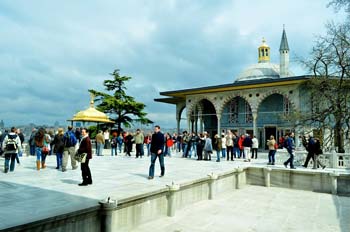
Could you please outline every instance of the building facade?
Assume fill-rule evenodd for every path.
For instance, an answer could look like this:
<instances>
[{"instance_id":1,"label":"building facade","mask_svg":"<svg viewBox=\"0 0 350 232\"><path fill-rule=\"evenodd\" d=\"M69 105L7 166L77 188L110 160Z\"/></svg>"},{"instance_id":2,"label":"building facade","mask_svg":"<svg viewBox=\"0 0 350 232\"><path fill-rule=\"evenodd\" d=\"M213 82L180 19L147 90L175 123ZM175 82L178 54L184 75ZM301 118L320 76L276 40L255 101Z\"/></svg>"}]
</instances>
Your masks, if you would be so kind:
<instances>
[{"instance_id":1,"label":"building facade","mask_svg":"<svg viewBox=\"0 0 350 232\"><path fill-rule=\"evenodd\" d=\"M213 134L222 133L229 129L235 131L239 134L247 134L254 135L260 140L261 148L264 148L266 139L273 135L278 139L280 137L291 131L295 132L297 138L299 131L303 130L294 127L294 122L288 120L288 115L295 111L303 112L309 109L307 89L303 88L303 83L311 77L309 76L295 76L289 69L289 48L285 30L283 29L279 52L280 52L280 64L276 64L270 63L270 48L263 39L261 46L258 49L258 63L252 65L246 69L238 76L234 82L229 84L164 92L159 93L167 98L154 99L155 101L167 103L176 105L176 116L178 132L180 128L181 115L185 108L187 113L187 130L197 132L207 131Z\"/></svg>"}]
</instances>

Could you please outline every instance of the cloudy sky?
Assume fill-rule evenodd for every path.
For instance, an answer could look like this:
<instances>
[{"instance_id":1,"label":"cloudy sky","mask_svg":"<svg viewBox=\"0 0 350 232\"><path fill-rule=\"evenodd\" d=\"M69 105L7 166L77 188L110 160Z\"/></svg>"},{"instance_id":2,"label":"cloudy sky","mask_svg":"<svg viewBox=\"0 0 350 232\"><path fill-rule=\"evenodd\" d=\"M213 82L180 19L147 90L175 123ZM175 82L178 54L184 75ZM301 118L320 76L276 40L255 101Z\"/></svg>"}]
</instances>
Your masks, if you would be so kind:
<instances>
[{"instance_id":1,"label":"cloudy sky","mask_svg":"<svg viewBox=\"0 0 350 232\"><path fill-rule=\"evenodd\" d=\"M89 101L88 89L103 90L102 83L114 69L121 69L121 75L131 76L132 80L127 84L128 94L145 103L149 118L164 127L176 127L175 106L154 102L154 98L161 97L158 92L212 85L231 83L244 68L257 62L257 48L264 36L271 48L272 62L276 63L280 60L278 51L283 25L285 24L291 55L292 67L295 74L306 74L297 64L296 57L307 57L312 47L316 35L325 33L324 24L330 20L341 20L341 13L336 14L332 8L327 8L328 0L251 0L247 1L239 0L130 0L126 1L112 0L65 0L55 1L33 0L29 1L17 0L0 0L0 73L1 77L0 94L1 103L0 119L4 120L6 126L33 123L39 124L43 123L52 124L57 121L64 125L77 111L87 108Z\"/></svg>"}]
</instances>

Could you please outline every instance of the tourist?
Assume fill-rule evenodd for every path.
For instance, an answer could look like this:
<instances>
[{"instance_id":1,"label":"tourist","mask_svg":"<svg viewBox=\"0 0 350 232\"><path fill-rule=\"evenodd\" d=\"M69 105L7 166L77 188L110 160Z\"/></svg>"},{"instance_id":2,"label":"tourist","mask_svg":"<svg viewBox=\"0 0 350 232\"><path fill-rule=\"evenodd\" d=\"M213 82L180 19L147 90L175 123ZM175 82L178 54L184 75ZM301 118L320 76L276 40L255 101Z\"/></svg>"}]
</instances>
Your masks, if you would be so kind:
<instances>
[{"instance_id":1,"label":"tourist","mask_svg":"<svg viewBox=\"0 0 350 232\"><path fill-rule=\"evenodd\" d=\"M64 132L63 128L58 128L58 132L55 136L52 143L54 148L53 151L56 155L56 169L58 169L62 168L62 161L64 149Z\"/></svg>"},{"instance_id":2,"label":"tourist","mask_svg":"<svg viewBox=\"0 0 350 232\"><path fill-rule=\"evenodd\" d=\"M77 129L76 127L75 134L75 135L79 143L80 143L81 139L81 131L79 127Z\"/></svg>"},{"instance_id":3,"label":"tourist","mask_svg":"<svg viewBox=\"0 0 350 232\"><path fill-rule=\"evenodd\" d=\"M250 162L251 154L250 155L252 146L252 140L249 135L250 134L246 134L246 135L243 141L242 146L243 144L244 156L245 160L243 161Z\"/></svg>"},{"instance_id":4,"label":"tourist","mask_svg":"<svg viewBox=\"0 0 350 232\"><path fill-rule=\"evenodd\" d=\"M36 133L36 128L32 128L32 130L28 143L30 147L30 155L33 156L35 155L35 142L34 137Z\"/></svg>"},{"instance_id":5,"label":"tourist","mask_svg":"<svg viewBox=\"0 0 350 232\"><path fill-rule=\"evenodd\" d=\"M290 168L293 169L295 169L294 164L294 157L295 147L293 137L294 139L294 134L292 131L289 135L289 137L287 134L284 143L285 143L285 147L287 150L290 156L288 160L284 162L284 165L287 169L288 164L290 164Z\"/></svg>"},{"instance_id":6,"label":"tourist","mask_svg":"<svg viewBox=\"0 0 350 232\"><path fill-rule=\"evenodd\" d=\"M246 136L242 134L239 138L237 144L238 144L239 154L240 158L244 158L243 142L245 137Z\"/></svg>"},{"instance_id":7,"label":"tourist","mask_svg":"<svg viewBox=\"0 0 350 232\"><path fill-rule=\"evenodd\" d=\"M89 137L88 130L85 128L81 129L82 139L79 145L79 147L77 153L80 154L86 153L87 154L86 157L85 162L81 162L82 179L83 179L82 183L78 184L80 186L85 186L90 185L92 184L92 180L91 173L89 166L89 160L92 159L92 154L91 141Z\"/></svg>"},{"instance_id":8,"label":"tourist","mask_svg":"<svg viewBox=\"0 0 350 232\"><path fill-rule=\"evenodd\" d=\"M110 149L110 134L108 129L106 129L103 133L104 141L105 139L104 144L104 149Z\"/></svg>"},{"instance_id":9,"label":"tourist","mask_svg":"<svg viewBox=\"0 0 350 232\"><path fill-rule=\"evenodd\" d=\"M147 150L147 156L150 156L151 154L150 150L151 144L152 134L150 133L148 133L145 139L146 146Z\"/></svg>"},{"instance_id":10,"label":"tourist","mask_svg":"<svg viewBox=\"0 0 350 232\"><path fill-rule=\"evenodd\" d=\"M235 158L239 158L241 157L239 145L239 139L240 139L236 131L235 133L234 131L233 136L233 153Z\"/></svg>"},{"instance_id":11,"label":"tourist","mask_svg":"<svg viewBox=\"0 0 350 232\"><path fill-rule=\"evenodd\" d=\"M17 164L20 164L19 157L22 157L23 153L23 146L22 148L25 139L24 135L21 131L20 129L17 129L16 133L18 136L21 142L21 150L18 151L17 156L16 155Z\"/></svg>"},{"instance_id":12,"label":"tourist","mask_svg":"<svg viewBox=\"0 0 350 232\"><path fill-rule=\"evenodd\" d=\"M183 153L182 157L187 157L188 151L189 147L188 149L189 138L190 139L187 133L187 131L185 131L183 132L182 141L182 149Z\"/></svg>"},{"instance_id":13,"label":"tourist","mask_svg":"<svg viewBox=\"0 0 350 232\"><path fill-rule=\"evenodd\" d=\"M323 169L327 166L325 165L324 165L320 162L319 157L320 154L323 154L321 147L321 146L319 138L315 138L315 144L314 142L313 152L315 155L315 163L314 168L318 168L319 166Z\"/></svg>"},{"instance_id":14,"label":"tourist","mask_svg":"<svg viewBox=\"0 0 350 232\"><path fill-rule=\"evenodd\" d=\"M202 133L200 133L197 139L197 160L202 160L203 158L203 150L205 143L205 139Z\"/></svg>"},{"instance_id":15,"label":"tourist","mask_svg":"<svg viewBox=\"0 0 350 232\"><path fill-rule=\"evenodd\" d=\"M117 149L118 145L117 134L115 131L112 135L111 144L111 156L117 156Z\"/></svg>"},{"instance_id":16,"label":"tourist","mask_svg":"<svg viewBox=\"0 0 350 232\"><path fill-rule=\"evenodd\" d=\"M12 127L10 132L6 135L4 139L3 138L2 146L4 153L5 158L4 165L4 172L8 174L8 171L13 172L15 168L15 162L18 152L21 152L21 141L19 137L16 133L16 128Z\"/></svg>"},{"instance_id":17,"label":"tourist","mask_svg":"<svg viewBox=\"0 0 350 232\"><path fill-rule=\"evenodd\" d=\"M132 145L134 140L133 135L131 133L127 133L124 139L124 141L126 149L126 155L131 156L132 149Z\"/></svg>"},{"instance_id":18,"label":"tourist","mask_svg":"<svg viewBox=\"0 0 350 232\"><path fill-rule=\"evenodd\" d=\"M210 134L206 132L205 135L205 144L203 149L204 151L204 160L208 160L209 161L211 160L211 156L213 149L212 145L212 141L210 137Z\"/></svg>"},{"instance_id":19,"label":"tourist","mask_svg":"<svg viewBox=\"0 0 350 232\"><path fill-rule=\"evenodd\" d=\"M140 129L137 129L134 138L136 146L136 158L140 157L141 159L143 155L143 150L144 136L142 132L141 133Z\"/></svg>"},{"instance_id":20,"label":"tourist","mask_svg":"<svg viewBox=\"0 0 350 232\"><path fill-rule=\"evenodd\" d=\"M123 137L122 133L120 133L117 139L118 143L118 148L120 155L122 152L123 138Z\"/></svg>"},{"instance_id":21,"label":"tourist","mask_svg":"<svg viewBox=\"0 0 350 232\"><path fill-rule=\"evenodd\" d=\"M302 140L302 144L305 148L308 153L305 161L303 165L302 166L306 168L307 168L308 164L311 158L313 160L314 166L315 168L316 166L316 165L314 157L314 147L315 141L312 136L312 134L311 134L306 137L307 136L304 136L300 139Z\"/></svg>"},{"instance_id":22,"label":"tourist","mask_svg":"<svg viewBox=\"0 0 350 232\"><path fill-rule=\"evenodd\" d=\"M197 154L196 147L197 136L195 132L192 132L192 135L190 137L188 147L189 151L187 152L188 154L188 158L191 158L193 153L196 158Z\"/></svg>"},{"instance_id":23,"label":"tourist","mask_svg":"<svg viewBox=\"0 0 350 232\"><path fill-rule=\"evenodd\" d=\"M226 143L227 157L227 161L229 161L230 159L230 155L231 153L231 161L235 160L234 159L233 148L234 143L233 142L233 135L231 131L232 130L228 130L227 132L226 139Z\"/></svg>"},{"instance_id":24,"label":"tourist","mask_svg":"<svg viewBox=\"0 0 350 232\"><path fill-rule=\"evenodd\" d=\"M167 133L165 137L166 141L166 147L165 151L164 156L169 155L167 156L171 157L171 149L173 145L174 144L173 139L170 134L171 133Z\"/></svg>"},{"instance_id":25,"label":"tourist","mask_svg":"<svg viewBox=\"0 0 350 232\"><path fill-rule=\"evenodd\" d=\"M222 133L221 138L221 154L222 152L221 156L222 154L221 158L225 159L226 157L226 140L225 133Z\"/></svg>"},{"instance_id":26,"label":"tourist","mask_svg":"<svg viewBox=\"0 0 350 232\"><path fill-rule=\"evenodd\" d=\"M102 156L103 154L103 152L105 141L102 131L103 130L99 130L98 133L95 138L96 146L96 155L98 156Z\"/></svg>"},{"instance_id":27,"label":"tourist","mask_svg":"<svg viewBox=\"0 0 350 232\"><path fill-rule=\"evenodd\" d=\"M220 162L220 157L222 149L222 144L221 137L217 134L213 137L215 138L214 143L215 148L217 155L217 157L216 162Z\"/></svg>"},{"instance_id":28,"label":"tourist","mask_svg":"<svg viewBox=\"0 0 350 232\"><path fill-rule=\"evenodd\" d=\"M177 152L181 152L182 148L182 141L181 143L182 139L182 137L179 133L176 138Z\"/></svg>"},{"instance_id":29,"label":"tourist","mask_svg":"<svg viewBox=\"0 0 350 232\"><path fill-rule=\"evenodd\" d=\"M68 126L68 131L65 132L64 137L64 149L62 163L62 172L65 172L67 167L68 162L68 158L70 155L71 165L73 170L77 168L78 167L75 158L74 160L75 152L75 147L77 143L77 140L73 131L73 127L72 126Z\"/></svg>"},{"instance_id":30,"label":"tourist","mask_svg":"<svg viewBox=\"0 0 350 232\"><path fill-rule=\"evenodd\" d=\"M160 126L156 125L154 128L154 132L152 136L151 147L151 164L149 168L149 174L148 179L153 179L154 177L154 168L157 157L159 158L159 160L161 171L160 177L163 177L165 173L164 156L163 154L164 150L165 137L164 136L161 132L160 130Z\"/></svg>"},{"instance_id":31,"label":"tourist","mask_svg":"<svg viewBox=\"0 0 350 232\"><path fill-rule=\"evenodd\" d=\"M34 139L36 147L35 149L37 158L36 161L36 166L38 171L42 168L43 170L46 166L45 165L46 156L48 153L47 147L45 146L46 140L46 135L45 137L46 132L44 128L40 128L36 133L34 137Z\"/></svg>"},{"instance_id":32,"label":"tourist","mask_svg":"<svg viewBox=\"0 0 350 232\"><path fill-rule=\"evenodd\" d=\"M254 134L252 141L252 154L251 158L253 159L257 159L258 155L257 155L259 144L258 140Z\"/></svg>"},{"instance_id":33,"label":"tourist","mask_svg":"<svg viewBox=\"0 0 350 232\"><path fill-rule=\"evenodd\" d=\"M275 165L275 158L276 148L278 147L273 135L271 135L269 140L267 140L267 145L269 150L268 157L268 165Z\"/></svg>"}]
</instances>

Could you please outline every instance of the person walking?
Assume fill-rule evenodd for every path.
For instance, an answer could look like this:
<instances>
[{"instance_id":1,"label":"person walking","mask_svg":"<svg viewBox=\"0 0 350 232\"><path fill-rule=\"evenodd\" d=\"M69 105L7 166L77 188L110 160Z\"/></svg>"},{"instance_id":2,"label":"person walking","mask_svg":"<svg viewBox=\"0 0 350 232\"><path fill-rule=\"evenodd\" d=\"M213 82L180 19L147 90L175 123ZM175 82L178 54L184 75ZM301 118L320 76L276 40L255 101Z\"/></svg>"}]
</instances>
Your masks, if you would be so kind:
<instances>
[{"instance_id":1,"label":"person walking","mask_svg":"<svg viewBox=\"0 0 350 232\"><path fill-rule=\"evenodd\" d=\"M294 164L294 154L295 150L294 139L294 133L292 132L288 135L290 136L286 136L286 141L284 142L287 150L290 156L288 160L284 162L284 165L287 169L288 164L290 164L290 168L293 169L295 169Z\"/></svg>"},{"instance_id":2,"label":"person walking","mask_svg":"<svg viewBox=\"0 0 350 232\"><path fill-rule=\"evenodd\" d=\"M154 177L154 168L157 157L159 158L159 160L161 171L160 177L163 177L165 173L164 156L163 151L164 153L164 150L165 138L163 133L161 133L159 124L154 127L154 132L152 136L151 145L151 149L150 147L151 153L151 164L149 168L149 174L148 179L153 179Z\"/></svg>"},{"instance_id":3,"label":"person walking","mask_svg":"<svg viewBox=\"0 0 350 232\"><path fill-rule=\"evenodd\" d=\"M80 186L85 186L90 185L92 184L92 180L91 171L89 167L89 160L92 159L92 152L91 139L90 141L88 130L85 128L84 127L81 131L82 138L80 143L79 146L77 153L80 154L87 153L85 161L81 163L82 179L83 179L82 183L78 184Z\"/></svg>"},{"instance_id":4,"label":"person walking","mask_svg":"<svg viewBox=\"0 0 350 232\"><path fill-rule=\"evenodd\" d=\"M276 140L275 140L273 135L271 135L269 140L267 140L267 145L269 150L268 157L268 165L275 165L275 156L276 150L278 147L277 142L276 144Z\"/></svg>"},{"instance_id":5,"label":"person walking","mask_svg":"<svg viewBox=\"0 0 350 232\"><path fill-rule=\"evenodd\" d=\"M37 131L36 128L32 128L32 132L29 139L28 143L30 147L30 155L33 156L34 156L36 151L35 150L35 140L34 138Z\"/></svg>"},{"instance_id":6,"label":"person walking","mask_svg":"<svg viewBox=\"0 0 350 232\"><path fill-rule=\"evenodd\" d=\"M75 158L74 160L75 152L75 147L77 143L77 140L73 131L73 127L72 126L68 126L68 131L65 132L64 137L64 149L62 163L62 172L65 172L67 167L68 162L68 158L70 155L72 168L73 170L76 169L78 167Z\"/></svg>"},{"instance_id":7,"label":"person walking","mask_svg":"<svg viewBox=\"0 0 350 232\"><path fill-rule=\"evenodd\" d=\"M16 128L12 127L10 132L6 135L3 141L2 146L4 150L5 161L4 164L4 172L8 174L8 171L13 172L15 168L15 161L19 151L20 153L21 151L21 141L19 137L16 133Z\"/></svg>"},{"instance_id":8,"label":"person walking","mask_svg":"<svg viewBox=\"0 0 350 232\"><path fill-rule=\"evenodd\" d=\"M111 156L117 156L117 149L118 143L117 138L117 134L116 132L112 134L111 145Z\"/></svg>"}]
</instances>

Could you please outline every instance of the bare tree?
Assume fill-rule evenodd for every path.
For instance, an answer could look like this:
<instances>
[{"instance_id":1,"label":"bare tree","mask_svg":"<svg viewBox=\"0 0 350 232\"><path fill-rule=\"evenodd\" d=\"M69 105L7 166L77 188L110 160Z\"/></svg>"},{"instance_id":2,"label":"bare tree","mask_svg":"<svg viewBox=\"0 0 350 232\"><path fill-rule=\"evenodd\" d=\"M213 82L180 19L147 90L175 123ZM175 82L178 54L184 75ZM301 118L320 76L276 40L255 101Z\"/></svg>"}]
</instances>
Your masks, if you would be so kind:
<instances>
[{"instance_id":1,"label":"bare tree","mask_svg":"<svg viewBox=\"0 0 350 232\"><path fill-rule=\"evenodd\" d=\"M305 87L310 94L309 111L299 113L297 116L299 124L307 124L324 131L328 131L327 138L328 142L334 141L334 145L338 148L338 152L342 153L345 152L344 147L344 135L349 138L350 106L350 28L348 24L343 24L335 25L333 22L326 25L327 31L327 35L318 37L317 41L312 51L309 59L303 62L309 70L313 73L313 77L305 83Z\"/></svg>"}]
</instances>

